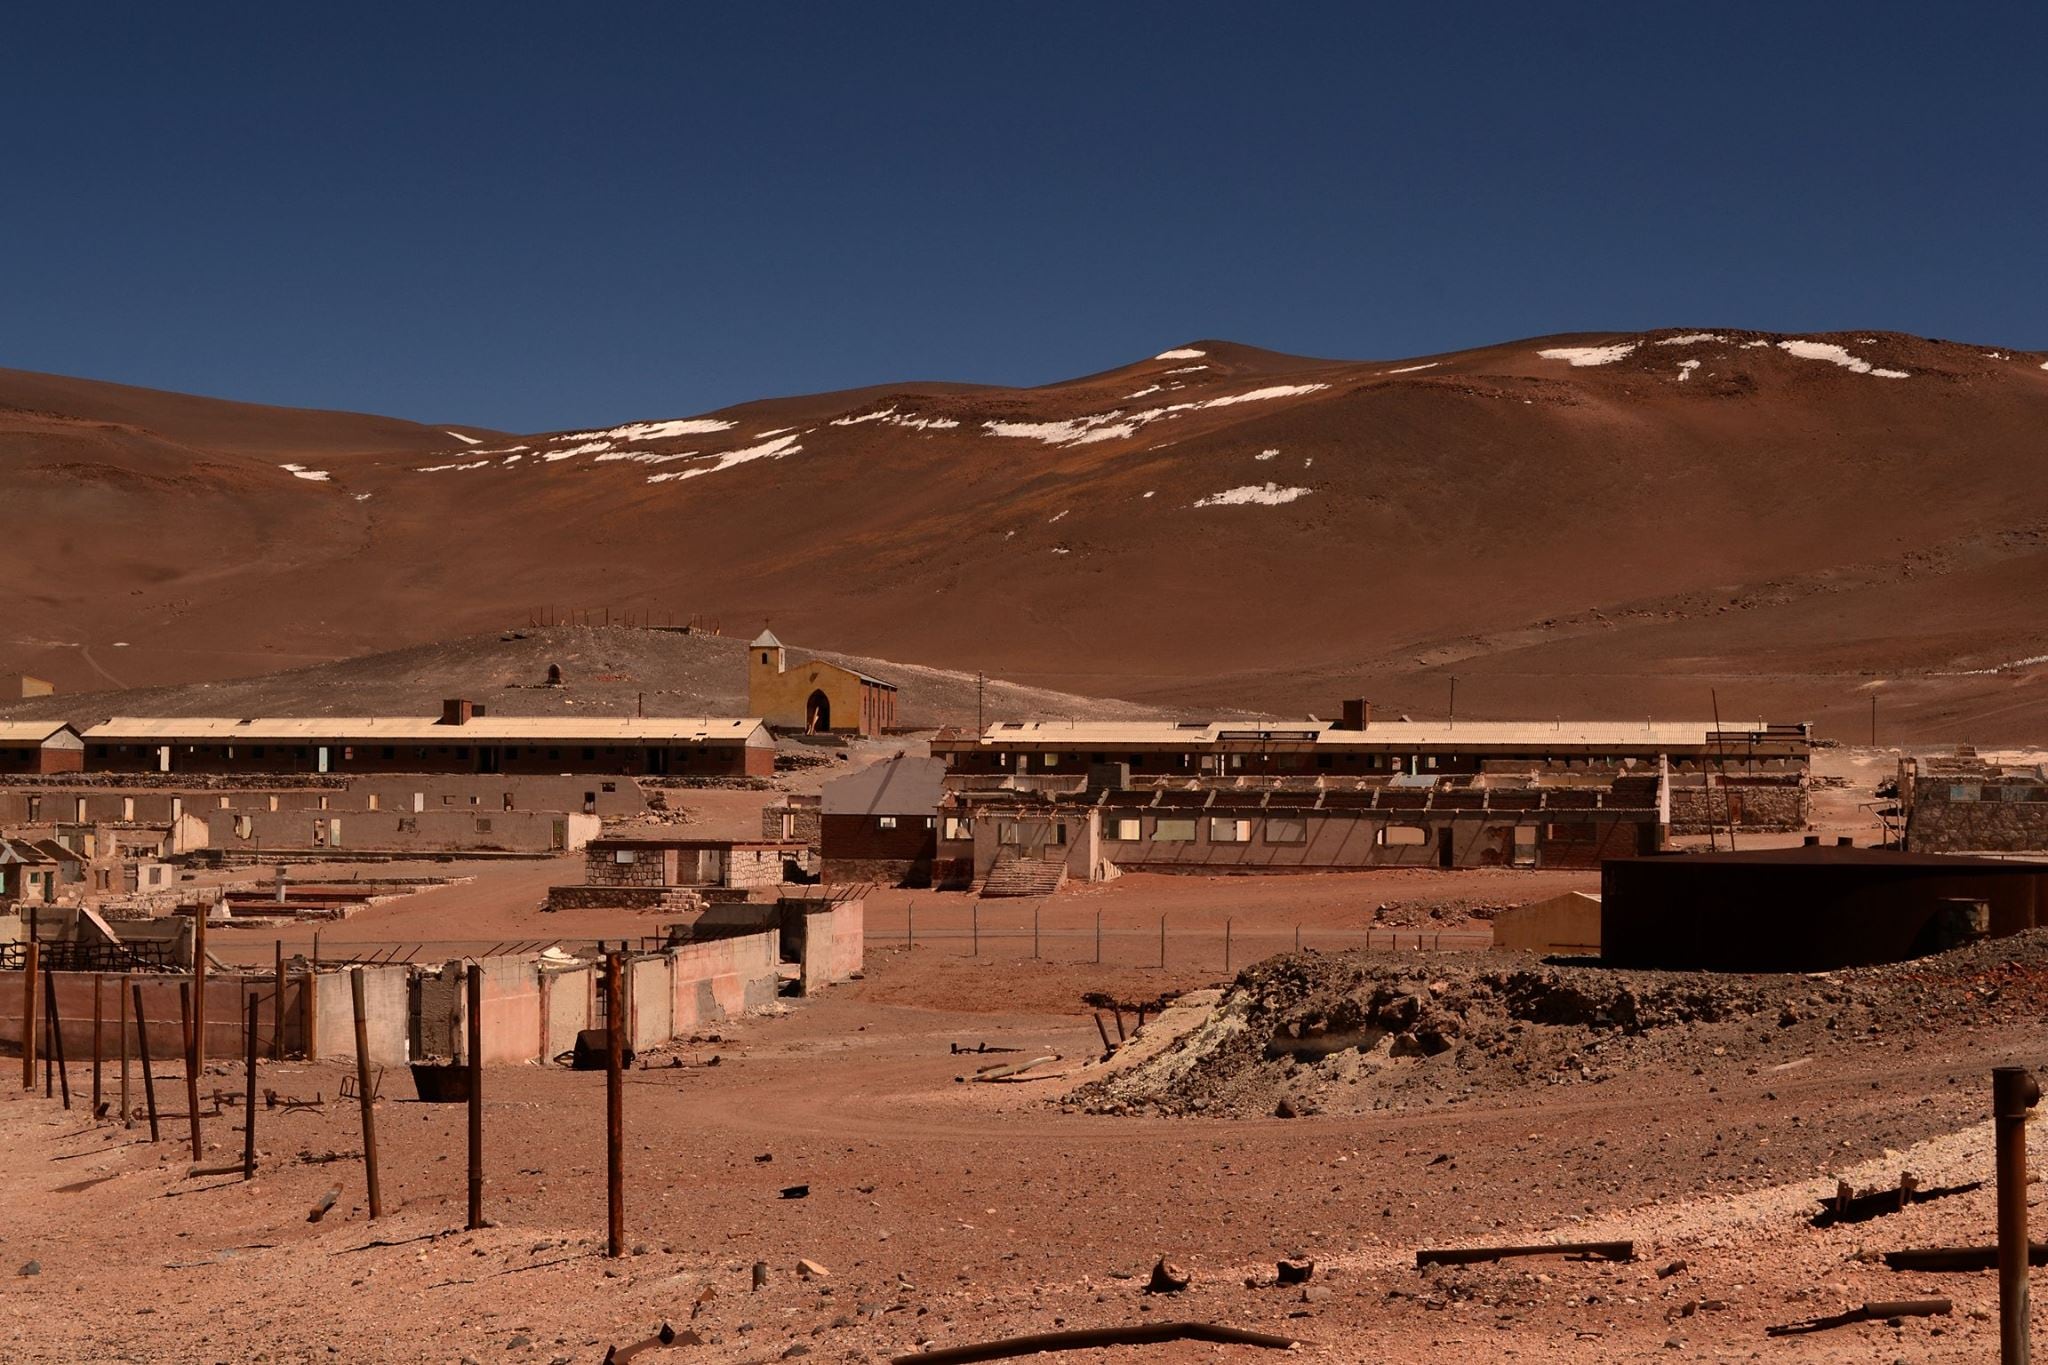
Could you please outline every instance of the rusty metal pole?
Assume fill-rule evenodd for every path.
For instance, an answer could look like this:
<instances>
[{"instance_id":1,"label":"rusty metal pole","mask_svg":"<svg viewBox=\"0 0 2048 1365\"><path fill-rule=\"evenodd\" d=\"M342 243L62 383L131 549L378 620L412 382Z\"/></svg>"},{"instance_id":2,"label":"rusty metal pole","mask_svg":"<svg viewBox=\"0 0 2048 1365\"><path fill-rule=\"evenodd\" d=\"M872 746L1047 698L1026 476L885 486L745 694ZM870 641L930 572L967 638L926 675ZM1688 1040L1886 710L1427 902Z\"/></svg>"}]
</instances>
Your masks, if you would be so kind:
<instances>
[{"instance_id":1,"label":"rusty metal pole","mask_svg":"<svg viewBox=\"0 0 2048 1365\"><path fill-rule=\"evenodd\" d=\"M45 1002L50 1034L50 1058L53 1062L61 1090L63 1108L69 1110L71 1106L66 1059L61 1030L61 1018L58 1006L55 985L55 972L44 972Z\"/></svg>"},{"instance_id":2,"label":"rusty metal pole","mask_svg":"<svg viewBox=\"0 0 2048 1365\"><path fill-rule=\"evenodd\" d=\"M255 991L248 991L245 998L246 1040L245 1131L243 1161L243 1180L253 1180L255 1173L256 1153L257 1038L260 1019L260 996Z\"/></svg>"},{"instance_id":3,"label":"rusty metal pole","mask_svg":"<svg viewBox=\"0 0 2048 1365\"><path fill-rule=\"evenodd\" d=\"M483 1160L483 1118L482 969L479 963L470 963L467 975L467 1061L469 1085L468 1112L468 1229L478 1229L484 1225L482 1208L484 1183Z\"/></svg>"},{"instance_id":4,"label":"rusty metal pole","mask_svg":"<svg viewBox=\"0 0 2048 1365\"><path fill-rule=\"evenodd\" d=\"M2040 1087L2027 1067L2006 1065L1993 1070L1993 1113L1994 1117L2001 1350L2001 1365L2030 1365L2029 1306L2029 1250L2027 1228L2027 1193L2026 1126L2028 1110L2040 1099Z\"/></svg>"},{"instance_id":5,"label":"rusty metal pole","mask_svg":"<svg viewBox=\"0 0 2048 1365\"><path fill-rule=\"evenodd\" d=\"M32 1093L35 1085L37 1010L36 994L38 985L39 943L32 938L25 946L24 995L22 1009L22 1022L23 1090Z\"/></svg>"},{"instance_id":6,"label":"rusty metal pole","mask_svg":"<svg viewBox=\"0 0 2048 1365\"><path fill-rule=\"evenodd\" d=\"M128 996L129 976L125 972L117 989L117 1023L120 1051L120 1106L122 1127L132 1129L133 1121L130 1110L129 1071Z\"/></svg>"},{"instance_id":7,"label":"rusty metal pole","mask_svg":"<svg viewBox=\"0 0 2048 1365\"><path fill-rule=\"evenodd\" d=\"M195 1161L202 1159L202 1140L198 1096L198 1079L196 1057L193 990L191 981L180 981L180 1002L186 1070L186 1084L192 1155Z\"/></svg>"},{"instance_id":8,"label":"rusty metal pole","mask_svg":"<svg viewBox=\"0 0 2048 1365\"><path fill-rule=\"evenodd\" d=\"M615 1259L623 1254L624 1238L623 1174L622 1054L624 1014L621 985L621 967L619 955L611 952L606 958L607 1016L607 1153L608 1255Z\"/></svg>"},{"instance_id":9,"label":"rusty metal pole","mask_svg":"<svg viewBox=\"0 0 2048 1365\"><path fill-rule=\"evenodd\" d=\"M375 1137L374 1106L371 1086L363 969L359 966L350 970L354 1018L355 1047L369 1210L371 1219L379 1217L382 1211Z\"/></svg>"},{"instance_id":10,"label":"rusty metal pole","mask_svg":"<svg viewBox=\"0 0 2048 1365\"><path fill-rule=\"evenodd\" d=\"M103 975L96 972L93 979L94 989L94 1002L92 1040L92 1074L91 1113L96 1121L99 1117L102 1106L103 1016Z\"/></svg>"}]
</instances>

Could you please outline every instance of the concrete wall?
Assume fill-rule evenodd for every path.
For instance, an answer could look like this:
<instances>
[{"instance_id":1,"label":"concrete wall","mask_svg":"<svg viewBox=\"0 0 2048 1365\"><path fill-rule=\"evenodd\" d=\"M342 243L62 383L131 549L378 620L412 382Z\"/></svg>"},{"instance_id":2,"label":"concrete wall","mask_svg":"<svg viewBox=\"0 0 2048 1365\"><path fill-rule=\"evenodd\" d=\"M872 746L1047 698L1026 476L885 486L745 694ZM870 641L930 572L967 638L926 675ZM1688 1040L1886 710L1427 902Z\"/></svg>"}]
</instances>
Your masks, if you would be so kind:
<instances>
[{"instance_id":1,"label":"concrete wall","mask_svg":"<svg viewBox=\"0 0 2048 1365\"><path fill-rule=\"evenodd\" d=\"M467 810L482 814L500 810L589 811L609 818L642 814L648 800L634 779L515 775L478 776L411 774L394 776L332 778L266 783L261 776L244 779L216 779L216 785L180 784L174 776L144 785L0 785L0 825L31 822L110 823L127 821L164 824L180 813L203 815L210 810L305 810L362 811ZM78 814L80 798L85 801L83 821Z\"/></svg>"},{"instance_id":2,"label":"concrete wall","mask_svg":"<svg viewBox=\"0 0 2048 1365\"><path fill-rule=\"evenodd\" d=\"M631 959L626 965L629 1040L636 1050L654 1047L774 1002L780 983L781 932L772 924ZM483 1059L490 1065L547 1061L573 1048L578 1031L601 1025L595 964L561 969L518 957L483 959ZM363 968L370 1060L395 1069L413 1060L462 1058L467 1050L466 963L457 961L434 967L391 966ZM312 976L287 972L284 998L285 1050L294 1054L306 1051L307 983L312 982L314 1057L333 1060L355 1057L351 971L328 971ZM268 1058L274 1027L275 985L268 976L208 976L205 1035L209 1060L230 1060L244 1055L242 1000L252 990L259 996L258 1049ZM860 970L862 942L861 906L856 902L806 916L818 947L804 979L813 989ZM143 986L151 1056L170 1060L183 1056L178 985L190 977L149 975L129 978ZM68 1061L89 1062L92 1047L93 973L54 974ZM0 973L0 997L14 1006L0 1012L0 1041L19 1055L21 972ZM117 1002L122 976L104 976L102 1040L107 1058L119 1057ZM773 919L776 907L759 907Z\"/></svg>"},{"instance_id":3,"label":"concrete wall","mask_svg":"<svg viewBox=\"0 0 2048 1365\"><path fill-rule=\"evenodd\" d=\"M1549 955L1598 956L1600 949L1600 896L1574 892L1501 911L1493 921L1493 947Z\"/></svg>"},{"instance_id":4,"label":"concrete wall","mask_svg":"<svg viewBox=\"0 0 2048 1365\"><path fill-rule=\"evenodd\" d=\"M341 813L315 810L241 812L215 809L206 813L209 847L235 852L298 851L337 849L346 852L506 852L539 853L580 848L601 831L601 817L578 812L427 810L417 814L379 810Z\"/></svg>"},{"instance_id":5,"label":"concrete wall","mask_svg":"<svg viewBox=\"0 0 2048 1365\"><path fill-rule=\"evenodd\" d=\"M828 983L846 980L864 969L864 904L858 900L849 900L814 910L807 907L801 917L804 937L801 960L801 983L805 996Z\"/></svg>"}]
</instances>

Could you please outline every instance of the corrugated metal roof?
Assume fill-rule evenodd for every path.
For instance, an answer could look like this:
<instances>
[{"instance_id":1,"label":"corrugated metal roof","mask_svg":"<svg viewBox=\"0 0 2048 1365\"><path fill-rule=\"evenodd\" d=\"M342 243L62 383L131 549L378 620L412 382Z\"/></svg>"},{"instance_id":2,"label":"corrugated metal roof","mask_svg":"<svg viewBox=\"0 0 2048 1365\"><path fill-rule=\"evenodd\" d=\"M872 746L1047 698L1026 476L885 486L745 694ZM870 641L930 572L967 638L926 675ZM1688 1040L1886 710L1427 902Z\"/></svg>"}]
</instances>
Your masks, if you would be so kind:
<instances>
[{"instance_id":1,"label":"corrugated metal roof","mask_svg":"<svg viewBox=\"0 0 2048 1365\"><path fill-rule=\"evenodd\" d=\"M760 718L679 717L509 717L485 716L460 725L446 725L426 717L207 718L115 717L86 731L87 740L98 742L307 742L323 740L452 744L499 742L546 743L742 742L769 737Z\"/></svg>"},{"instance_id":2,"label":"corrugated metal roof","mask_svg":"<svg viewBox=\"0 0 2048 1365\"><path fill-rule=\"evenodd\" d=\"M40 745L53 735L68 727L65 721L0 721L0 746L19 745Z\"/></svg>"},{"instance_id":3,"label":"corrugated metal roof","mask_svg":"<svg viewBox=\"0 0 2048 1365\"><path fill-rule=\"evenodd\" d=\"M1795 737L1782 732L1767 735L1766 723L1694 721L1619 722L1569 721L1467 721L1453 725L1441 722L1374 721L1364 730L1344 730L1329 721L1211 722L1078 722L1056 721L998 722L982 732L979 743L1059 744L1079 748L1153 744L1208 745L1224 740L1256 742L1263 733L1277 743L1311 743L1325 747L1398 747L1474 749L1488 747L1544 748L1554 746L1600 747L1695 746L1712 744L1717 732L1725 743L1747 742L1752 737L1782 741Z\"/></svg>"}]
</instances>

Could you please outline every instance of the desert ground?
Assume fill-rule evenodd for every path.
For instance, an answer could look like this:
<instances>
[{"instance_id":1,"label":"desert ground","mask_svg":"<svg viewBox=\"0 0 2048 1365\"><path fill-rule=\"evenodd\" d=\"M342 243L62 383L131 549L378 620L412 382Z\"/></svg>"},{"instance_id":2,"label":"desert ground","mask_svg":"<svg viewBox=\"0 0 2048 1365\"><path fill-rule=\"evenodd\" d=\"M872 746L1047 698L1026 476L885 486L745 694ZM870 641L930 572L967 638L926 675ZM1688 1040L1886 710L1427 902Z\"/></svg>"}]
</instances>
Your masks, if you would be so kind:
<instances>
[{"instance_id":1,"label":"desert ground","mask_svg":"<svg viewBox=\"0 0 2048 1365\"><path fill-rule=\"evenodd\" d=\"M645 1055L626 1079L627 1257L605 1257L603 1076L554 1066L494 1067L486 1074L486 1228L464 1231L464 1108L415 1102L405 1076L388 1075L377 1110L384 1216L368 1219L357 1109L336 1099L347 1067L261 1061L258 1084L323 1107L258 1110L258 1178L195 1177L185 1120L162 1133L88 1119L91 1067L71 1058L73 1106L1 1085L0 1335L11 1361L594 1361L669 1324L696 1339L648 1359L871 1361L1015 1334L1157 1321L1206 1320L1292 1337L1301 1359L1410 1360L1447 1351L1529 1362L1695 1359L1980 1361L1996 1347L1994 1276L1896 1274L1862 1252L1989 1241L1994 1218L1988 1189L1917 1205L1869 1223L1815 1230L1806 1221L1837 1182L1940 1186L1989 1176L1988 1068L2037 1058L2048 1039L2048 943L2031 938L1914 965L1813 977L1692 979L1615 973L1643 1016L1621 1027L1587 1005L1505 1025L1487 1003L1510 989L1597 998L1578 971L1484 950L1489 909L1598 883L1591 873L1385 871L1322 877L1127 878L1038 901L983 904L957 894L882 890L872 895L862 977ZM405 943L428 961L523 937L582 943L655 933L653 915L541 913L540 896L573 865L544 860L455 866L466 878L323 925L323 958ZM1467 1031L1434 1056L1355 1051L1318 1061L1209 1057L1177 1080L1161 1060L1245 1010L1285 1009L1299 982L1378 982ZM1628 1263L1543 1258L1417 1272L1413 1252L1429 1246L1627 1239ZM1767 1326L1930 1293L1953 1299L1954 1313L1771 1339ZM1068 1353L1073 1362L1253 1361L1277 1354L1254 1346L1176 1343ZM1091 995L1148 1002L1179 993L1106 1064ZM696 813L706 829L743 829L764 793L710 792ZM239 1109L201 1123L207 1167L240 1159ZM211 946L227 961L269 962L276 932L220 930ZM1013 1082L969 1083L977 1066L1056 1056ZM200 1090L242 1094L242 1063L213 1060ZM1885 771L1886 755L1835 753L1826 764L1856 778ZM1184 1293L1145 1292L1161 1257L1190 1274ZM1271 1285L1280 1258L1315 1261L1307 1286ZM1854 786L1832 789L1833 818L1865 821ZM160 1062L158 1095L182 1111L182 1072ZM318 1224L306 1215L329 1189L340 1199Z\"/></svg>"}]
</instances>

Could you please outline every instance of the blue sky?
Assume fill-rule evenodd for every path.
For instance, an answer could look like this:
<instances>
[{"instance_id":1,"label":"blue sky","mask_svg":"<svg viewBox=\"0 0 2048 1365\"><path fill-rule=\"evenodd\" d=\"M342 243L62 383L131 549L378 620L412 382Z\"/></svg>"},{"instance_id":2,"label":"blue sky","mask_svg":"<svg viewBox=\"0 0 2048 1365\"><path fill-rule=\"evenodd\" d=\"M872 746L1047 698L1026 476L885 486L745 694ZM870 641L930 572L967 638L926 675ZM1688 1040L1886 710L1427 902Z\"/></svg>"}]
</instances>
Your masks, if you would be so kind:
<instances>
[{"instance_id":1,"label":"blue sky","mask_svg":"<svg viewBox=\"0 0 2048 1365\"><path fill-rule=\"evenodd\" d=\"M2015 347L2048 347L2048 177L2040 172L2048 8L2018 5L1048 5L79 5L10 16L8 78L0 84L0 364L270 402L534 430L686 414L756 397L916 378L1035 384L1120 364L1199 336L1310 354L1392 358L1551 332L1675 325L1893 329Z\"/></svg>"}]
</instances>

